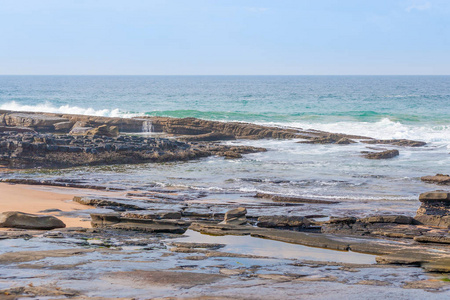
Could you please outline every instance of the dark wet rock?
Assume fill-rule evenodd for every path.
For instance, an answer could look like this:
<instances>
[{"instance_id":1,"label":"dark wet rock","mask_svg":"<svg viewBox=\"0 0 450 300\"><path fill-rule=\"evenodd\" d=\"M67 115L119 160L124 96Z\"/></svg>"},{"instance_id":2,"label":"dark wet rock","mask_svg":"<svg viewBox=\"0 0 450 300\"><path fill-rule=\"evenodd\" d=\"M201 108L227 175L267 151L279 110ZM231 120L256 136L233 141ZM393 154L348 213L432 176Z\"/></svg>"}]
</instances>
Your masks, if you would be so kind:
<instances>
[{"instance_id":1,"label":"dark wet rock","mask_svg":"<svg viewBox=\"0 0 450 300\"><path fill-rule=\"evenodd\" d=\"M406 224L412 224L414 220L412 217L401 215L379 215L375 216L372 216L364 218L358 220L359 222L368 223L385 223Z\"/></svg>"},{"instance_id":2,"label":"dark wet rock","mask_svg":"<svg viewBox=\"0 0 450 300\"><path fill-rule=\"evenodd\" d=\"M171 219L158 220L154 219L145 219L129 218L121 216L119 213L96 213L91 215L91 225L95 228L105 228L127 230L148 232L155 233L170 233L181 234L185 232L191 223L189 222L181 220Z\"/></svg>"},{"instance_id":3,"label":"dark wet rock","mask_svg":"<svg viewBox=\"0 0 450 300\"><path fill-rule=\"evenodd\" d=\"M39 213L43 213L58 212L62 212L62 210L54 208L52 209L47 209L39 211Z\"/></svg>"},{"instance_id":4,"label":"dark wet rock","mask_svg":"<svg viewBox=\"0 0 450 300\"><path fill-rule=\"evenodd\" d=\"M128 218L139 219L181 219L182 216L181 211L170 211L154 210L150 210L152 211L134 212L128 212L122 213L122 217Z\"/></svg>"},{"instance_id":5,"label":"dark wet rock","mask_svg":"<svg viewBox=\"0 0 450 300\"><path fill-rule=\"evenodd\" d=\"M399 151L395 149L391 150L388 150L380 152L372 152L364 153L363 156L364 158L371 159L389 159L395 157L399 155Z\"/></svg>"},{"instance_id":6,"label":"dark wet rock","mask_svg":"<svg viewBox=\"0 0 450 300\"><path fill-rule=\"evenodd\" d=\"M246 208L242 207L238 207L240 208L233 209L226 212L224 218L223 222L219 223L222 224L241 225L246 224L247 220L246 216L247 212Z\"/></svg>"},{"instance_id":7,"label":"dark wet rock","mask_svg":"<svg viewBox=\"0 0 450 300\"><path fill-rule=\"evenodd\" d=\"M222 248L223 248L227 245L225 244L211 243L202 243L184 242L172 242L167 244L170 246L176 247L178 248L197 249L207 249L216 250Z\"/></svg>"},{"instance_id":8,"label":"dark wet rock","mask_svg":"<svg viewBox=\"0 0 450 300\"><path fill-rule=\"evenodd\" d=\"M40 167L57 168L84 165L96 165L153 162L182 161L215 155L239 157L244 154L266 151L266 149L247 146L231 146L212 143L194 144L189 144L174 140L133 136L108 137L60 135L23 133L25 134L9 133L0 136L0 163L12 168L25 168Z\"/></svg>"},{"instance_id":9,"label":"dark wet rock","mask_svg":"<svg viewBox=\"0 0 450 300\"><path fill-rule=\"evenodd\" d=\"M300 197L286 196L279 195L273 194L262 193L258 193L254 196L257 198L270 199L275 202L279 202L298 203L302 203L323 204L335 204L339 203L338 201L334 201L318 199L312 199Z\"/></svg>"},{"instance_id":10,"label":"dark wet rock","mask_svg":"<svg viewBox=\"0 0 450 300\"><path fill-rule=\"evenodd\" d=\"M410 217L401 215L379 215L377 216L371 216L359 219L352 217L336 218L332 218L328 221L323 223L321 229L321 233L352 235L380 235L389 237L404 238L414 238L414 236L422 234L425 229L420 229L415 226L411 225L414 221L414 219Z\"/></svg>"},{"instance_id":11,"label":"dark wet rock","mask_svg":"<svg viewBox=\"0 0 450 300\"><path fill-rule=\"evenodd\" d=\"M417 141L404 139L397 139L383 140L375 139L371 139L369 140L363 140L362 143L371 144L386 144L398 146L418 147L426 145L426 143L421 141Z\"/></svg>"},{"instance_id":12,"label":"dark wet rock","mask_svg":"<svg viewBox=\"0 0 450 300\"><path fill-rule=\"evenodd\" d=\"M432 183L440 185L450 185L450 176L448 175L441 174L437 174L434 176L425 176L421 177L421 180L428 183Z\"/></svg>"},{"instance_id":13,"label":"dark wet rock","mask_svg":"<svg viewBox=\"0 0 450 300\"><path fill-rule=\"evenodd\" d=\"M416 215L414 219L421 224L436 226L444 228L450 228L450 193L443 191L436 191L430 192L422 193L419 198L421 205L417 211Z\"/></svg>"},{"instance_id":14,"label":"dark wet rock","mask_svg":"<svg viewBox=\"0 0 450 300\"><path fill-rule=\"evenodd\" d=\"M357 220L357 218L353 217L340 217L342 218L331 217L329 221L327 221L327 223L332 224L352 224L356 222Z\"/></svg>"},{"instance_id":15,"label":"dark wet rock","mask_svg":"<svg viewBox=\"0 0 450 300\"><path fill-rule=\"evenodd\" d=\"M332 219L322 224L321 229L321 233L332 234L355 235L365 235L370 234L370 230L367 228L368 224L367 223L357 222L356 218L348 217L344 218L340 218Z\"/></svg>"},{"instance_id":16,"label":"dark wet rock","mask_svg":"<svg viewBox=\"0 0 450 300\"><path fill-rule=\"evenodd\" d=\"M90 214L91 218L91 223L92 227L96 228L100 228L109 227L120 222L120 214L118 213L92 213L94 214Z\"/></svg>"},{"instance_id":17,"label":"dark wet rock","mask_svg":"<svg viewBox=\"0 0 450 300\"><path fill-rule=\"evenodd\" d=\"M220 236L227 235L250 235L251 233L261 229L246 225L221 224L220 223L204 221L205 222L194 222L190 225L189 229L200 232L200 233Z\"/></svg>"},{"instance_id":18,"label":"dark wet rock","mask_svg":"<svg viewBox=\"0 0 450 300\"><path fill-rule=\"evenodd\" d=\"M239 122L224 122L203 120L194 118L181 118L183 119L164 117L148 117L154 126L156 131L164 132L172 134L185 135L200 135L214 132L223 134L229 136L233 136L240 139L257 139L268 138L285 139L300 138L309 139L325 137L331 135L337 139L346 138L350 139L357 138L368 138L359 136L340 134L332 134L328 132L313 130L306 130L287 128L268 126Z\"/></svg>"},{"instance_id":19,"label":"dark wet rock","mask_svg":"<svg viewBox=\"0 0 450 300\"><path fill-rule=\"evenodd\" d=\"M2 182L14 184L38 185L49 186L70 187L88 189L101 190L105 190L118 191L124 189L118 188L112 188L104 186L93 185L88 183L78 182L76 180L66 179L61 179L50 180L40 179L18 178L5 178L0 180Z\"/></svg>"},{"instance_id":20,"label":"dark wet rock","mask_svg":"<svg viewBox=\"0 0 450 300\"><path fill-rule=\"evenodd\" d=\"M348 145L346 144L356 143L356 142L348 138L344 137L340 134L328 134L326 135L312 138L306 141L301 141L297 143L314 144L333 144Z\"/></svg>"},{"instance_id":21,"label":"dark wet rock","mask_svg":"<svg viewBox=\"0 0 450 300\"><path fill-rule=\"evenodd\" d=\"M51 216L47 216L30 214L14 211L10 211L8 212L4 212L0 214L0 227L15 228L29 229L50 230L48 229L62 228L67 227L62 221L55 217Z\"/></svg>"},{"instance_id":22,"label":"dark wet rock","mask_svg":"<svg viewBox=\"0 0 450 300\"><path fill-rule=\"evenodd\" d=\"M185 141L185 142L204 141L213 141L230 140L234 140L236 139L234 135L225 134L218 132L210 132L212 133L208 133L191 136L183 136L178 138L178 140Z\"/></svg>"},{"instance_id":23,"label":"dark wet rock","mask_svg":"<svg viewBox=\"0 0 450 300\"><path fill-rule=\"evenodd\" d=\"M425 243L435 243L446 244L450 244L450 235L448 234L446 235L429 235L415 236L414 239L415 241Z\"/></svg>"},{"instance_id":24,"label":"dark wet rock","mask_svg":"<svg viewBox=\"0 0 450 300\"><path fill-rule=\"evenodd\" d=\"M288 229L299 230L310 226L310 222L307 218L300 216L262 216L258 218L257 227L273 228Z\"/></svg>"},{"instance_id":25,"label":"dark wet rock","mask_svg":"<svg viewBox=\"0 0 450 300\"><path fill-rule=\"evenodd\" d=\"M35 133L35 131L33 129L26 127L7 126L6 126L0 126L0 132L11 132L24 133L28 132L31 133Z\"/></svg>"},{"instance_id":26,"label":"dark wet rock","mask_svg":"<svg viewBox=\"0 0 450 300\"><path fill-rule=\"evenodd\" d=\"M231 146L216 144L205 145L204 149L208 151L213 155L215 155L222 156L226 158L241 158L242 154L246 154L259 152L263 152L268 151L264 148L248 146Z\"/></svg>"}]
</instances>

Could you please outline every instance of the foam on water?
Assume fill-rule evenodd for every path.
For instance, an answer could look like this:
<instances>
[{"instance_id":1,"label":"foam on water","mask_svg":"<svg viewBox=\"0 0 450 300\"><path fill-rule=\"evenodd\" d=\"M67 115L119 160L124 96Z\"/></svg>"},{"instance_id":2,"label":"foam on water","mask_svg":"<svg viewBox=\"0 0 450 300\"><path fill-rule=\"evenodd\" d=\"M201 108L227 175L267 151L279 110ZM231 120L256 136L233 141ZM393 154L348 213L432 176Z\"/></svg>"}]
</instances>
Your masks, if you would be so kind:
<instances>
[{"instance_id":1,"label":"foam on water","mask_svg":"<svg viewBox=\"0 0 450 300\"><path fill-rule=\"evenodd\" d=\"M40 112L70 114L91 115L95 116L116 117L127 117L127 115L122 113L118 108L112 109L104 109L96 110L92 108L84 108L76 106L72 106L68 104L59 106L60 107L56 106L49 102L33 105L28 105L20 104L15 101L11 101L0 105L0 109L5 110L19 111Z\"/></svg>"},{"instance_id":2,"label":"foam on water","mask_svg":"<svg viewBox=\"0 0 450 300\"><path fill-rule=\"evenodd\" d=\"M341 133L365 136L381 139L413 139L450 147L450 124L443 124L439 125L433 124L404 124L398 121L393 121L389 118L384 118L379 121L375 122L352 121L334 122L327 123L322 120L320 122L312 120L305 122L253 122L257 124L272 126L278 126L307 129L313 129L331 132ZM33 105L28 105L20 104L14 100L0 105L0 109L6 110L38 112L60 113L75 114L126 118L149 114L157 114L157 112L146 112L141 113L137 112L125 112L118 108L106 109L83 108L78 106L67 105L56 106L48 101L44 103Z\"/></svg>"},{"instance_id":3,"label":"foam on water","mask_svg":"<svg viewBox=\"0 0 450 300\"><path fill-rule=\"evenodd\" d=\"M296 128L313 129L331 132L365 136L380 139L409 139L425 141L425 142L448 146L450 149L450 124L446 125L422 124L423 125L409 124L403 124L397 121L393 121L388 118L384 118L377 122L335 122L331 123L315 122L302 122L282 123L278 122L264 123L259 124L285 126Z\"/></svg>"},{"instance_id":4,"label":"foam on water","mask_svg":"<svg viewBox=\"0 0 450 300\"><path fill-rule=\"evenodd\" d=\"M233 121L317 130L366 136L382 139L408 139L426 141L428 146L415 148L384 145L375 146L360 143L349 145L320 145L298 144L296 140L243 140L226 142L230 144L258 146L268 148L268 152L244 155L242 159L230 161L215 157L180 163L78 168L45 174L42 170L33 171L28 176L80 178L100 184L143 187L149 186L179 188L186 190L206 190L211 194L250 194L258 191L272 193L334 199L366 200L377 203L386 199L394 203L417 199L417 195L434 187L420 181L421 176L448 172L450 141L450 76L197 76L174 77L152 76L0 76L0 109L23 111L38 111L118 117L149 116L190 117L229 122ZM367 160L361 157L361 151L375 151L373 148L399 148L399 157L384 161ZM409 205L410 212L418 208ZM278 183L279 179L289 183Z\"/></svg>"}]
</instances>

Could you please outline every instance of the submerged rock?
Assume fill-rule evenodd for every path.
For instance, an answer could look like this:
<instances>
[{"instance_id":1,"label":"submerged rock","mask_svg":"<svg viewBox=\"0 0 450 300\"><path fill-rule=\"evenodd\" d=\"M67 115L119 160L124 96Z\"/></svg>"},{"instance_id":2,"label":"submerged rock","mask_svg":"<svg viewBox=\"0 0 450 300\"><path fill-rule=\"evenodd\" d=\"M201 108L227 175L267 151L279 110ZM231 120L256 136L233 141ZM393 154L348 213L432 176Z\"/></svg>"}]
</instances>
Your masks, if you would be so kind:
<instances>
[{"instance_id":1,"label":"submerged rock","mask_svg":"<svg viewBox=\"0 0 450 300\"><path fill-rule=\"evenodd\" d=\"M403 139L393 139L387 140L375 139L371 139L369 140L363 140L362 143L371 144L388 144L397 146L401 146L418 147L426 145L426 142L418 141Z\"/></svg>"},{"instance_id":2,"label":"submerged rock","mask_svg":"<svg viewBox=\"0 0 450 300\"><path fill-rule=\"evenodd\" d=\"M363 157L370 159L387 159L395 157L399 155L399 151L395 149L391 150L388 150L380 152L371 152L363 154Z\"/></svg>"},{"instance_id":3,"label":"submerged rock","mask_svg":"<svg viewBox=\"0 0 450 300\"><path fill-rule=\"evenodd\" d=\"M323 204L335 204L339 203L338 201L334 201L319 199L313 199L301 197L293 196L287 196L272 194L262 193L258 192L254 197L258 198L269 199L270 199L275 202L297 203L302 203Z\"/></svg>"},{"instance_id":4,"label":"submerged rock","mask_svg":"<svg viewBox=\"0 0 450 300\"><path fill-rule=\"evenodd\" d=\"M306 141L301 141L297 143L314 144L336 144L345 145L349 144L356 143L356 142L346 137L345 136L344 138L342 134L328 134L326 135L312 138Z\"/></svg>"},{"instance_id":5,"label":"submerged rock","mask_svg":"<svg viewBox=\"0 0 450 300\"><path fill-rule=\"evenodd\" d=\"M7 212L0 213L0 227L29 229L50 230L48 229L63 228L67 226L64 223L56 217L50 216L37 215L14 211Z\"/></svg>"}]
</instances>

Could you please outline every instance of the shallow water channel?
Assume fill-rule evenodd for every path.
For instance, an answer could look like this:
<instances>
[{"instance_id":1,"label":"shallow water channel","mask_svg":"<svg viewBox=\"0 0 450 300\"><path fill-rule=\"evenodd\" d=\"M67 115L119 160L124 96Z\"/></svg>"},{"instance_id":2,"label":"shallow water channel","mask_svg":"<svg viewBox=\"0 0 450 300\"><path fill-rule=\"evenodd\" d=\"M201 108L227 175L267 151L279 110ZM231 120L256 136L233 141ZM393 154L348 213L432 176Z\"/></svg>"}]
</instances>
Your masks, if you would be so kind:
<instances>
[{"instance_id":1,"label":"shallow water channel","mask_svg":"<svg viewBox=\"0 0 450 300\"><path fill-rule=\"evenodd\" d=\"M185 236L171 241L177 242L196 243L218 243L227 245L220 251L242 254L263 256L286 259L293 259L340 262L347 263L373 264L376 263L374 255L358 253L350 251L341 251L318 248L276 241L260 238L248 236L235 236L231 235L225 236L215 236L203 234L189 229L185 234Z\"/></svg>"}]
</instances>

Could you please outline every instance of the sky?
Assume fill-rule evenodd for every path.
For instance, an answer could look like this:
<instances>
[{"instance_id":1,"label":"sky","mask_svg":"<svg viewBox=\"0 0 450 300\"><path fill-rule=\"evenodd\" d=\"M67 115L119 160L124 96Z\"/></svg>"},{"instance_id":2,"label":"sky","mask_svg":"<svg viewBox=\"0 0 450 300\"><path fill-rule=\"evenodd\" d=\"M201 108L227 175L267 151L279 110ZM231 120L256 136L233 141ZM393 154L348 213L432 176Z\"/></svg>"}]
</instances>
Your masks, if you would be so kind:
<instances>
[{"instance_id":1,"label":"sky","mask_svg":"<svg viewBox=\"0 0 450 300\"><path fill-rule=\"evenodd\" d=\"M442 0L76 0L0 0L0 74L5 75L450 75L450 0Z\"/></svg>"}]
</instances>

